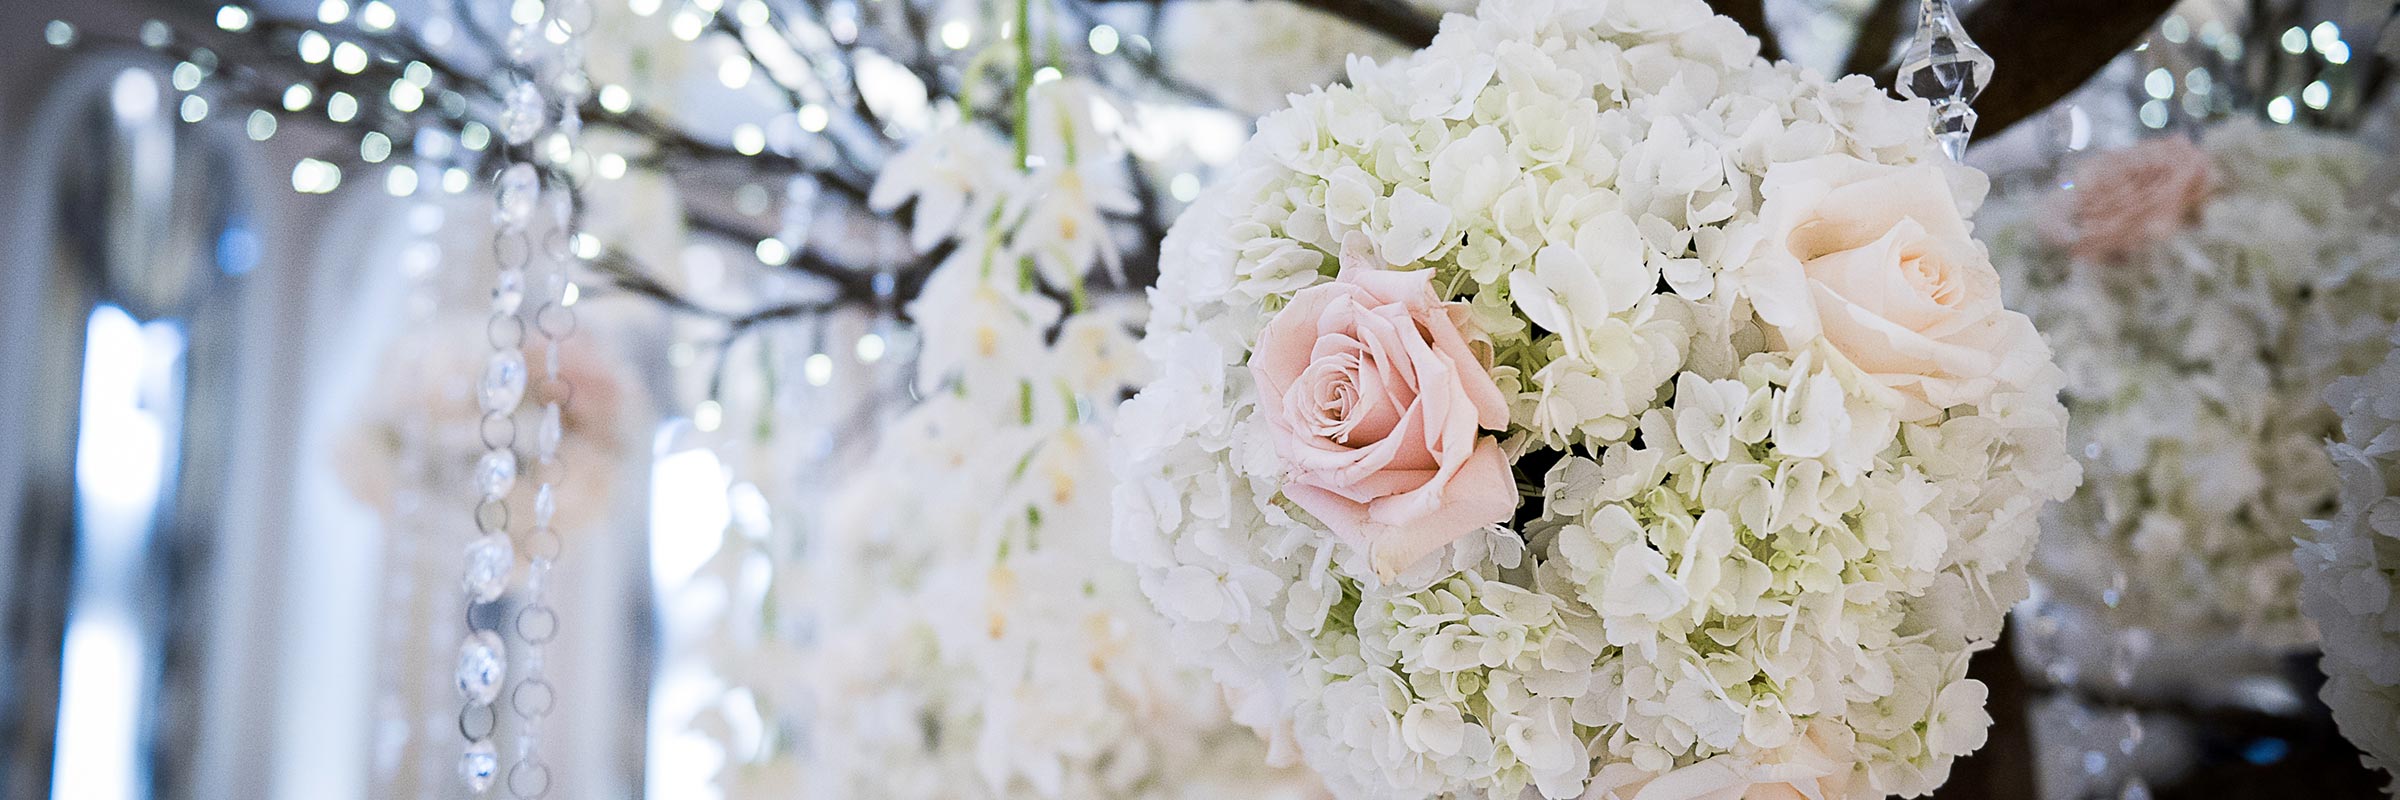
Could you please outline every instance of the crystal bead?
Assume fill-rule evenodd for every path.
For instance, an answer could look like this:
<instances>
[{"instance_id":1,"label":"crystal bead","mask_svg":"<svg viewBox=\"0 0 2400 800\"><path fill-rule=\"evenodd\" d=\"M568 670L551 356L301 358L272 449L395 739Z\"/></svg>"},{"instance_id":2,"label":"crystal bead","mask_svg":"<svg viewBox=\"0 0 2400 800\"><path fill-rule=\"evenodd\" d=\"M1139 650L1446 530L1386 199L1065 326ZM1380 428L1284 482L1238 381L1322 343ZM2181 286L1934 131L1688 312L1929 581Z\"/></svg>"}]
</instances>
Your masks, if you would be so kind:
<instances>
[{"instance_id":1,"label":"crystal bead","mask_svg":"<svg viewBox=\"0 0 2400 800\"><path fill-rule=\"evenodd\" d=\"M540 461L546 464L555 463L558 449L563 439L563 421L560 407L556 402L545 404L542 420L538 429L537 443Z\"/></svg>"},{"instance_id":2,"label":"crystal bead","mask_svg":"<svg viewBox=\"0 0 2400 800\"><path fill-rule=\"evenodd\" d=\"M539 174L530 163L517 162L504 169L498 180L495 195L498 221L502 227L513 230L525 227L531 219L541 195Z\"/></svg>"},{"instance_id":3,"label":"crystal bead","mask_svg":"<svg viewBox=\"0 0 2400 800\"><path fill-rule=\"evenodd\" d=\"M470 633L462 643L456 667L455 683L463 701L476 706L489 705L497 698L505 681L506 670L505 651L499 637L492 631L482 630Z\"/></svg>"},{"instance_id":4,"label":"crystal bead","mask_svg":"<svg viewBox=\"0 0 2400 800\"><path fill-rule=\"evenodd\" d=\"M539 89L532 82L520 82L507 93L502 116L502 135L510 145L521 146L535 138L547 122L546 102Z\"/></svg>"},{"instance_id":5,"label":"crystal bead","mask_svg":"<svg viewBox=\"0 0 2400 800\"><path fill-rule=\"evenodd\" d=\"M499 771L499 761L496 749L489 739L473 741L467 745L459 763L459 774L462 781L473 793L481 794L489 790L495 782Z\"/></svg>"},{"instance_id":6,"label":"crystal bead","mask_svg":"<svg viewBox=\"0 0 2400 800\"><path fill-rule=\"evenodd\" d=\"M534 523L537 528L544 528L549 526L555 514L556 507L552 484L544 483L538 488L534 504L535 519Z\"/></svg>"},{"instance_id":7,"label":"crystal bead","mask_svg":"<svg viewBox=\"0 0 2400 800\"><path fill-rule=\"evenodd\" d=\"M1990 82L1995 61L1969 37L1950 0L1922 0L1919 27L1915 38L1902 57L1897 89L1905 97L1927 99L1933 110L1932 127L1938 141L1954 160L1962 158L1978 116L1970 104Z\"/></svg>"},{"instance_id":8,"label":"crystal bead","mask_svg":"<svg viewBox=\"0 0 2400 800\"><path fill-rule=\"evenodd\" d=\"M462 580L462 588L473 603L488 603L498 599L505 590L515 566L514 544L506 534L490 533L479 537L467 547L466 565Z\"/></svg>"},{"instance_id":9,"label":"crystal bead","mask_svg":"<svg viewBox=\"0 0 2400 800\"><path fill-rule=\"evenodd\" d=\"M486 452L477 465L476 485L486 499L504 498L514 487L517 477L515 454L505 449L495 449Z\"/></svg>"},{"instance_id":10,"label":"crystal bead","mask_svg":"<svg viewBox=\"0 0 2400 800\"><path fill-rule=\"evenodd\" d=\"M488 361L486 370L478 388L478 402L485 413L505 413L515 410L522 401L528 379L527 370L522 351L514 348L503 348L493 352Z\"/></svg>"},{"instance_id":11,"label":"crystal bead","mask_svg":"<svg viewBox=\"0 0 2400 800\"><path fill-rule=\"evenodd\" d=\"M504 36L504 50L512 62L521 65L531 64L538 56L536 46L540 38L533 27L520 25L511 28Z\"/></svg>"},{"instance_id":12,"label":"crystal bead","mask_svg":"<svg viewBox=\"0 0 2400 800\"><path fill-rule=\"evenodd\" d=\"M503 315L513 315L518 311L524 298L524 270L511 268L500 270L493 292L491 307L493 313Z\"/></svg>"}]
</instances>

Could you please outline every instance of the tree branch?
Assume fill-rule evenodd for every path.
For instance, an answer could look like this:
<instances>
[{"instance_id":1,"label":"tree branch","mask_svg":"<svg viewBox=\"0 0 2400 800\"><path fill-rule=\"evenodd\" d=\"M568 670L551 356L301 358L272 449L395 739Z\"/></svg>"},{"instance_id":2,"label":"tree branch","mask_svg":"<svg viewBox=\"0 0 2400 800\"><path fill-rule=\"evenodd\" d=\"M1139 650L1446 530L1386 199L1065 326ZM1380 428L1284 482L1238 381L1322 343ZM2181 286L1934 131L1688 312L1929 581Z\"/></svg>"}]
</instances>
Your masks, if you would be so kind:
<instances>
[{"instance_id":1,"label":"tree branch","mask_svg":"<svg viewBox=\"0 0 2400 800\"><path fill-rule=\"evenodd\" d=\"M1859 28L1842 68L1843 74L1877 74L1887 66L1902 30L1904 22L1910 15L1903 13L1907 0L1876 0L1875 5L1862 15Z\"/></svg>"},{"instance_id":2,"label":"tree branch","mask_svg":"<svg viewBox=\"0 0 2400 800\"><path fill-rule=\"evenodd\" d=\"M1977 135L1988 138L2041 111L2087 82L2171 9L2176 0L2116 0L2104 4L2081 0L1986 0L1976 5L1964 20L1968 32L1997 62L1993 83L1974 104L1980 116ZM1884 86L1895 86L1893 69L1878 72Z\"/></svg>"}]
</instances>

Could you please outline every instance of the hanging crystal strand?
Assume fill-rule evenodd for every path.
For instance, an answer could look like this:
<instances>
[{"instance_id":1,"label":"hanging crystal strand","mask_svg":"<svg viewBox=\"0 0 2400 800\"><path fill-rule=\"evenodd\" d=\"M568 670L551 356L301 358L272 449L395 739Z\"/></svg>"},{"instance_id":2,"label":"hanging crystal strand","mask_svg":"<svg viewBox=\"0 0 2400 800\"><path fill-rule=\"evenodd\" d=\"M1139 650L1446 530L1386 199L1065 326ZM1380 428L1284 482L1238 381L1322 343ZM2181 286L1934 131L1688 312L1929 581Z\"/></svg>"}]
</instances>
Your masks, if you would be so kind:
<instances>
[{"instance_id":1,"label":"hanging crystal strand","mask_svg":"<svg viewBox=\"0 0 2400 800\"><path fill-rule=\"evenodd\" d=\"M467 548L461 587L467 599L469 632L462 644L454 679L463 701L459 732L468 740L458 767L461 780L474 794L486 793L501 775L500 753L493 741L498 711L493 707L507 679L506 651L498 628L477 629L475 609L499 600L515 571L516 551L509 534L510 512L507 500L518 479L516 411L524 398L528 378L523 349L526 325L519 313L525 294L526 270L533 258L533 239L528 229L540 190L538 173L528 157L534 138L548 122L546 102L527 67L534 56L529 26L510 33L511 85L500 121L506 162L493 187L495 212L492 252L498 266L485 333L492 350L476 394L484 415L480 432L486 449L473 471L480 499L475 514L479 535Z\"/></svg>"},{"instance_id":2,"label":"hanging crystal strand","mask_svg":"<svg viewBox=\"0 0 2400 800\"><path fill-rule=\"evenodd\" d=\"M576 228L577 182L588 170L588 155L580 148L580 107L590 88L582 66L584 37L593 18L588 0L554 0L542 25L543 38L557 46L545 77L535 70L558 109L558 118L542 149L550 170L546 194L549 229L542 239L545 270L540 282L539 304L533 315L533 329L543 342L541 372L548 400L542 405L534 444L539 467L523 601L513 623L525 648L517 683L509 693L510 709L518 719L518 736L507 778L509 792L520 800L546 797L552 785L552 773L542 753L542 724L555 707L557 695L545 672L546 645L557 636L560 622L547 590L564 542L553 527L557 488L566 468L559 458L565 408L573 399L573 387L561 373L560 364L566 340L575 332L573 266L579 263L582 237Z\"/></svg>"},{"instance_id":3,"label":"hanging crystal strand","mask_svg":"<svg viewBox=\"0 0 2400 800\"><path fill-rule=\"evenodd\" d=\"M1919 26L1914 39L1902 57L1896 88L1904 97L1927 100L1932 106L1932 127L1938 141L1953 160L1962 160L1978 116L1970 105L1990 82L1995 61L1970 39L1951 0L1921 0Z\"/></svg>"}]
</instances>

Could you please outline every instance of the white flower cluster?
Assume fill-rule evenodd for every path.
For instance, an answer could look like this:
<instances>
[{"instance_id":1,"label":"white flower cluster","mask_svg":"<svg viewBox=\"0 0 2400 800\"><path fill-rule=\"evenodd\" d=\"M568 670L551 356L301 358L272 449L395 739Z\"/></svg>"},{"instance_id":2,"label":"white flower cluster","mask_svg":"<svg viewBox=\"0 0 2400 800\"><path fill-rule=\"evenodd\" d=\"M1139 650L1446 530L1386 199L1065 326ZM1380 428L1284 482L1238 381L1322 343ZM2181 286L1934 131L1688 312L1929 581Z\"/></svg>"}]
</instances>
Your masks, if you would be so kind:
<instances>
[{"instance_id":1,"label":"white flower cluster","mask_svg":"<svg viewBox=\"0 0 2400 800\"><path fill-rule=\"evenodd\" d=\"M1061 304L1040 290L1077 291L1084 272L1101 261L1099 211L1084 188L1113 168L1107 141L1072 117L1088 98L1077 81L1046 83L1041 115L1067 118L1066 132L1036 127L1034 152L1053 154L1048 168L1019 173L972 151L1009 145L971 128L936 133L882 179L887 202L914 194L918 228L960 238L909 310L924 343L917 384L927 398L891 423L863 468L834 492L837 504L809 544L817 647L807 660L815 707L812 764L802 772L811 796L834 798L1302 798L1306 783L1268 765L1265 744L1229 718L1221 695L1205 674L1172 658L1163 621L1143 602L1132 570L1110 556L1105 427L1118 399L1141 380L1129 305L1062 315Z\"/></svg>"},{"instance_id":2,"label":"white flower cluster","mask_svg":"<svg viewBox=\"0 0 2400 800\"><path fill-rule=\"evenodd\" d=\"M2387 791L2400 791L2400 598L2394 595L2400 580L2400 473L2400 347L2366 375L2336 380L2326 397L2341 416L2341 437L2328 447L2341 479L2338 508L2330 520L2311 523L2312 533L2300 540L2296 559L2302 580L2301 606L2320 634L2328 683L2320 691L2345 735L2365 753L2365 762L2396 778ZM2395 329L2392 341L2400 345L2400 329Z\"/></svg>"},{"instance_id":3,"label":"white flower cluster","mask_svg":"<svg viewBox=\"0 0 2400 800\"><path fill-rule=\"evenodd\" d=\"M2075 189L2014 202L1994 202L1985 217L1996 260L2013 282L2010 298L2036 319L2068 376L2063 396L2073 418L2070 451L2081 453L2087 484L2051 515L2034 572L2061 595L2151 629L2183 636L2239 635L2271 649L2304 646L2315 638L2299 612L2300 577L2290 556L2292 540L2307 533L2302 521L2330 513L2340 483L2320 449L2339 423L2321 397L2336 377L2361 373L2381 356L2387 331L2400 317L2400 230L2377 226L2352 193L2377 166L2379 155L2353 141L2289 126L2265 127L2245 120L2210 129L2196 147L2167 142L2197 164L2166 173L2206 172L2190 194L2145 179L2160 172L2086 174ZM2077 256L2077 228L2093 230L2092 216L2160 220L2149 235L2116 244L2114 258ZM2078 203L2080 192L2106 208Z\"/></svg>"},{"instance_id":4,"label":"white flower cluster","mask_svg":"<svg viewBox=\"0 0 2400 800\"><path fill-rule=\"evenodd\" d=\"M1266 118L1239 162L1169 233L1143 350L1159 373L1118 417L1117 553L1139 567L1143 588L1174 624L1175 641L1242 699L1236 719L1290 739L1341 797L1727 798L1759 785L1816 797L1926 794L1985 739L1984 685L1964 677L1969 654L1988 646L2024 584L2040 506L2073 490L2056 371L2026 318L1998 306L1998 279L1962 219L1980 200L1981 176L1946 163L1926 130L1926 106L1892 101L1863 77L1837 81L1758 59L1756 42L1697 0L1490 0L1475 18L1451 17L1429 50L1390 64L1353 60L1350 77ZM1514 521L1477 528L1395 571L1296 504L1254 372L1261 331L1300 293L1371 270L1424 271L1506 398L1505 430L1493 429L1521 497ZM1325 401L1325 414L1347 413L1382 384L1368 375ZM1308 368L1369 371L1339 357Z\"/></svg>"}]
</instances>

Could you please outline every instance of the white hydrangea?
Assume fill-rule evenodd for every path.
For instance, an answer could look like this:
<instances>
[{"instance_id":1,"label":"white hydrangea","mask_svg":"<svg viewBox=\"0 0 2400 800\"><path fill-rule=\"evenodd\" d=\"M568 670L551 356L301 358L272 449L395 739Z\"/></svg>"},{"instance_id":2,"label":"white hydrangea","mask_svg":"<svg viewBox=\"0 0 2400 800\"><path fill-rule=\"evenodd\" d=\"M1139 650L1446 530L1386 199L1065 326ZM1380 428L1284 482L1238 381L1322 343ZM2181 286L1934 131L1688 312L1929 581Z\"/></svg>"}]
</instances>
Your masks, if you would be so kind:
<instances>
[{"instance_id":1,"label":"white hydrangea","mask_svg":"<svg viewBox=\"0 0 2400 800\"><path fill-rule=\"evenodd\" d=\"M2400 582L2400 495L2400 349L2396 349L2366 375L2337 379L2325 395L2341 418L2341 437L2327 446L2341 478L2338 507L2330 520L2313 522L2297 548L2302 609L2319 630L2327 683L2320 692L2346 736L2364 752L2365 763L2400 779L2400 597L2395 597L2395 584ZM2400 343L2400 329L2394 329L2392 342ZM2400 791L2399 779L2386 791Z\"/></svg>"},{"instance_id":2,"label":"white hydrangea","mask_svg":"<svg viewBox=\"0 0 2400 800\"><path fill-rule=\"evenodd\" d=\"M1926 129L1924 104L1891 101L1863 77L1836 82L1757 58L1757 44L1698 0L1619 2L1492 0L1475 18L1451 17L1429 50L1391 63L1353 60L1350 84L1308 93L1264 120L1238 163L1169 233L1143 348L1157 374L1117 419L1117 550L1173 625L1175 642L1243 700L1236 719L1291 739L1339 797L1609 798L1735 796L1747 785L1781 785L1811 796L1924 795L1985 738L1984 686L1964 677L1969 655L1990 645L2005 610L2022 596L2040 506L2073 490L2056 370L2025 317L1997 307L1998 280L1962 221L1981 195L1981 176L1945 162ZM1506 430L1493 430L1523 496L1513 522L1479 528L1396 570L1342 539L1285 494L1287 474L1250 365L1262 329L1303 290L1326 286L1337 271L1430 270L1435 293L1488 347L1489 374L1506 398ZM1814 213L1838 216L1856 175L1877 176L1881 204L1918 203L1889 236L1935 242L1943 267L1895 257L1873 280L1905 280L1939 304L1988 304L1971 331L1912 326L1893 339L1942 338L1926 356L1844 349L1875 313L1845 301L1801 255Z\"/></svg>"},{"instance_id":3,"label":"white hydrangea","mask_svg":"<svg viewBox=\"0 0 2400 800\"><path fill-rule=\"evenodd\" d=\"M957 244L908 309L922 344L915 387L926 396L884 430L865 466L831 492L835 505L809 539L814 647L800 667L812 692L811 752L802 774L808 797L901 799L1200 800L1230 797L1303 799L1311 789L1303 774L1270 766L1266 743L1231 719L1222 693L1203 672L1180 663L1171 652L1167 625L1143 600L1134 571L1111 556L1106 433L1118 400L1146 377L1132 334L1140 306L1128 303L1081 310L1085 273L1116 261L1102 213L1128 205L1120 153L1089 119L1096 91L1086 80L1066 79L1037 86L1027 148L1042 165L1026 172L1006 168L1011 145L979 127L954 122L917 142L879 177L872 203L887 210L914 198L917 245Z\"/></svg>"},{"instance_id":4,"label":"white hydrangea","mask_svg":"<svg viewBox=\"0 0 2400 800\"><path fill-rule=\"evenodd\" d=\"M2305 521L2329 514L2340 482L2320 450L2339 422L2321 398L2335 377L2361 373L2381 356L2389 327L2400 318L2400 230L2373 222L2371 208L2352 196L2382 157L2354 141L2292 127L2240 121L2211 128L2195 145L2167 139L2096 157L2094 165L2151 160L2153 166L2132 172L2089 169L2071 190L1994 202L1985 215L1997 262L2014 283L2010 298L2035 318L2069 377L2063 397L2073 418L2070 451L2080 453L2088 480L2077 496L2053 512L2034 571L2062 596L2097 609L2113 597L2116 615L2137 625L2179 636L2238 635L2269 648L2301 648L2317 638L2300 614L2300 575L2288 554ZM2078 247L2093 215L2162 221L2148 236L2110 238L2115 252L2103 257Z\"/></svg>"}]
</instances>

